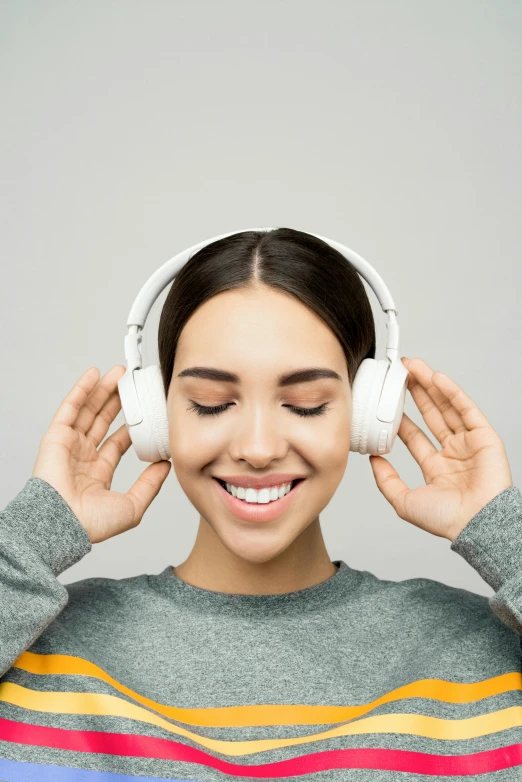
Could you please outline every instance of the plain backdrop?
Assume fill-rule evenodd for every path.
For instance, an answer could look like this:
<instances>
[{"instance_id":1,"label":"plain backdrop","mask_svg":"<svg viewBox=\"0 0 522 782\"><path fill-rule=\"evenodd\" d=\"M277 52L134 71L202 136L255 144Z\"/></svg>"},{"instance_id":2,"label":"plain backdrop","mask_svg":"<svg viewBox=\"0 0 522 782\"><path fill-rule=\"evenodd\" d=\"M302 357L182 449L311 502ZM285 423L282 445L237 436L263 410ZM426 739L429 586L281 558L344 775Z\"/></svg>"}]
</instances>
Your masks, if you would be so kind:
<instances>
[{"instance_id":1,"label":"plain backdrop","mask_svg":"<svg viewBox=\"0 0 522 782\"><path fill-rule=\"evenodd\" d=\"M446 372L475 400L505 443L515 486L522 487L521 416L521 272L522 4L517 0L365 0L266 0L246 3L242 0L89 0L1 0L0 13L2 219L0 305L2 335L1 436L1 508L20 491L31 474L40 441L62 399L86 369L96 365L102 374L123 361L127 314L139 290L157 268L182 249L219 234L260 226L286 226L337 239L367 259L385 280L398 308L402 356L420 356L433 368ZM320 517L330 557L393 581L423 576L490 596L492 588L443 540L402 521L377 488L367 456L351 453L343 481ZM172 473L137 528L99 544L58 578L63 584L93 576L121 578L180 564L192 549L199 517ZM411 488L424 484L420 468L398 437L389 459ZM143 337L144 366L157 361L157 325L167 288L152 308ZM129 449L116 472L112 488L125 492L146 466ZM371 289L367 287L377 323L377 358L383 358L387 321ZM405 412L428 432L408 391ZM121 411L108 434L124 423Z\"/></svg>"}]
</instances>

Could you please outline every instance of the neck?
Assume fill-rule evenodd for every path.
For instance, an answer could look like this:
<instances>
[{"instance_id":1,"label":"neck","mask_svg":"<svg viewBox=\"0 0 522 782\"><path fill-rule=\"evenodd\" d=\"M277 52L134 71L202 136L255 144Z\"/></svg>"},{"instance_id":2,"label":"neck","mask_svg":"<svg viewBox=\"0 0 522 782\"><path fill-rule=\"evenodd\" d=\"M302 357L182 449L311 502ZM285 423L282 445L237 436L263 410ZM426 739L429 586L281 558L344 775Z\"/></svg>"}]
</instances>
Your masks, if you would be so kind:
<instances>
[{"instance_id":1,"label":"neck","mask_svg":"<svg viewBox=\"0 0 522 782\"><path fill-rule=\"evenodd\" d=\"M226 548L214 530L201 516L197 535L192 551L184 562L173 569L176 576L191 585L207 590L237 594L279 594L301 590L318 584L332 577L338 569L331 561L326 548L318 517L285 550L265 562L253 562L243 558Z\"/></svg>"}]
</instances>

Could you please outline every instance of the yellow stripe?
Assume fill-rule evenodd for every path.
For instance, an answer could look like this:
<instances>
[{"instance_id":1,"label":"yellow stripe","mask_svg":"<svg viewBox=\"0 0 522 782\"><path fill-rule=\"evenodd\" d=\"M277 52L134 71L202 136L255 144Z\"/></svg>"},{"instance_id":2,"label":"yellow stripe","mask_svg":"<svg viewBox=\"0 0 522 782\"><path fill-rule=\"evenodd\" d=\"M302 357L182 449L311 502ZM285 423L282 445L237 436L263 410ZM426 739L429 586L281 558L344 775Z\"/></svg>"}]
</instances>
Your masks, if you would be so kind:
<instances>
[{"instance_id":1,"label":"yellow stripe","mask_svg":"<svg viewBox=\"0 0 522 782\"><path fill-rule=\"evenodd\" d=\"M322 732L300 737L243 741L227 741L208 738L175 725L141 707L114 696L89 693L64 693L34 691L11 682L2 682L0 686L0 700L26 709L45 713L82 714L123 717L158 726L175 735L182 736L205 748L230 756L246 755L278 748L290 747L342 736L386 733L407 734L433 739L452 740L462 740L475 738L522 725L522 706L514 706L487 714L465 719L443 719L417 714L388 714L369 717Z\"/></svg>"},{"instance_id":2,"label":"yellow stripe","mask_svg":"<svg viewBox=\"0 0 522 782\"><path fill-rule=\"evenodd\" d=\"M522 690L522 672L518 671L504 674L478 682L466 683L451 682L439 679L418 680L397 688L368 703L354 706L290 705L265 704L191 709L165 705L145 697L125 686L109 675L103 669L91 662L78 657L58 654L41 655L26 651L13 663L13 666L35 674L61 674L90 676L106 682L125 695L169 718L192 725L204 727L226 727L329 724L347 721L364 715L380 705L407 698L428 698L450 703L468 703L513 690Z\"/></svg>"}]
</instances>

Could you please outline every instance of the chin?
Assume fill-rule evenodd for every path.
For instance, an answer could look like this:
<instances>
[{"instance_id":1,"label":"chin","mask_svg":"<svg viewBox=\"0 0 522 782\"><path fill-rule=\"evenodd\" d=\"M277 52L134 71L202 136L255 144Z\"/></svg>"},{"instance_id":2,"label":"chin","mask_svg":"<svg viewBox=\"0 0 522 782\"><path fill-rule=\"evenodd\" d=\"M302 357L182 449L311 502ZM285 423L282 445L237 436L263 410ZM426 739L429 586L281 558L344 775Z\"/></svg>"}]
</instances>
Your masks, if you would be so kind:
<instances>
[{"instance_id":1,"label":"chin","mask_svg":"<svg viewBox=\"0 0 522 782\"><path fill-rule=\"evenodd\" d=\"M288 539L281 535L281 531L269 535L267 529L255 529L242 532L234 531L230 533L215 530L224 547L238 558L252 564L261 564L273 560L279 556L293 544L293 538ZM251 534L256 532L265 534Z\"/></svg>"}]
</instances>

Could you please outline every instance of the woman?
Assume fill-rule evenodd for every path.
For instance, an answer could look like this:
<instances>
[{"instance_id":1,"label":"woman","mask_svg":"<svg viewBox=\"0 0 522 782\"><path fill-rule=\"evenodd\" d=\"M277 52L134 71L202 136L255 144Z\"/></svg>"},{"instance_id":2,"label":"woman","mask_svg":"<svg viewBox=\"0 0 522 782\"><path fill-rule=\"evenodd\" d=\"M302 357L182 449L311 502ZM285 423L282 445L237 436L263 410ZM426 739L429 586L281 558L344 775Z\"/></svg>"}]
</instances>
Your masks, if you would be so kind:
<instances>
[{"instance_id":1,"label":"woman","mask_svg":"<svg viewBox=\"0 0 522 782\"><path fill-rule=\"evenodd\" d=\"M5 780L264 779L387 780L441 778L516 780L522 776L522 686L520 637L522 633L522 497L513 482L503 442L468 395L444 373L434 371L421 359L402 359L410 372L409 389L440 449L404 414L398 434L422 470L426 485L410 491L385 457L369 457L376 483L399 517L447 540L496 591L490 599L422 577L393 583L329 558L318 519L343 477L350 454L351 385L362 359L376 355L372 309L358 274L342 255L316 237L284 227L268 233L249 231L206 245L180 270L164 304L159 327L159 357L167 402L170 447L176 478L201 517L194 546L185 562L156 574L119 579L91 578L63 586L56 577L90 551L93 545L137 526L167 477L170 462L152 463L125 495L110 489L114 471L131 443L125 424L103 440L120 409L117 385L125 367L117 365L101 378L96 367L88 370L65 397L42 441L31 478L1 514L0 778Z\"/></svg>"}]
</instances>

